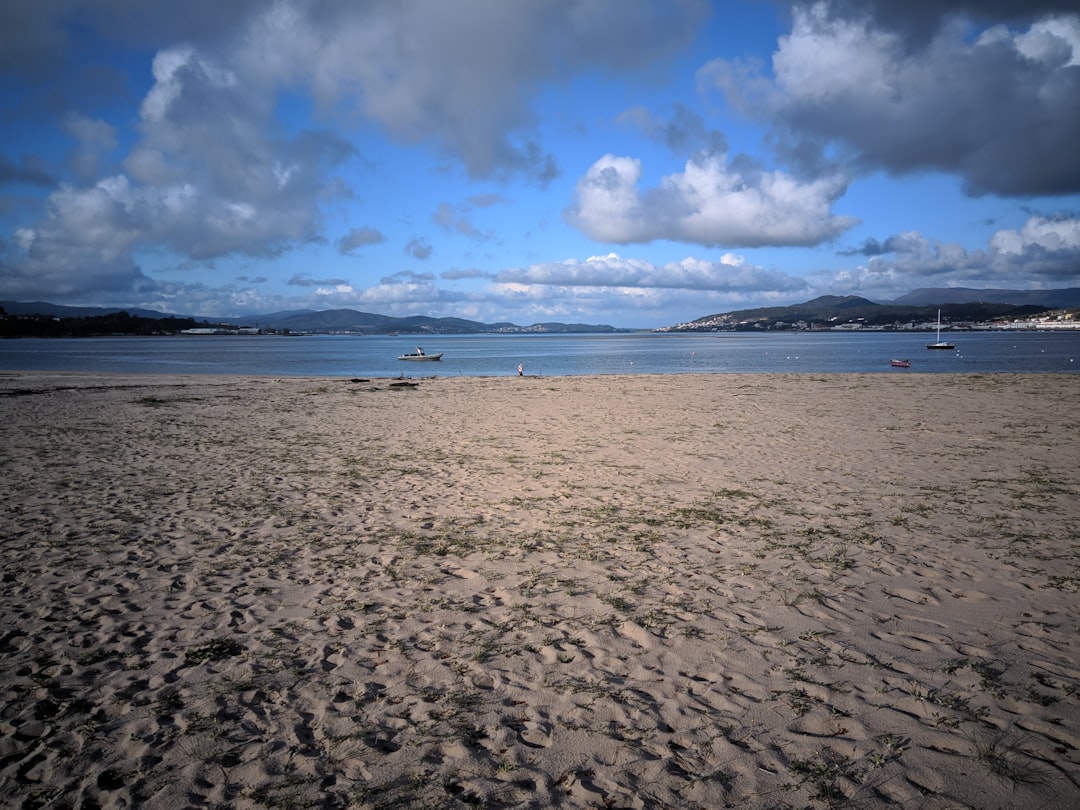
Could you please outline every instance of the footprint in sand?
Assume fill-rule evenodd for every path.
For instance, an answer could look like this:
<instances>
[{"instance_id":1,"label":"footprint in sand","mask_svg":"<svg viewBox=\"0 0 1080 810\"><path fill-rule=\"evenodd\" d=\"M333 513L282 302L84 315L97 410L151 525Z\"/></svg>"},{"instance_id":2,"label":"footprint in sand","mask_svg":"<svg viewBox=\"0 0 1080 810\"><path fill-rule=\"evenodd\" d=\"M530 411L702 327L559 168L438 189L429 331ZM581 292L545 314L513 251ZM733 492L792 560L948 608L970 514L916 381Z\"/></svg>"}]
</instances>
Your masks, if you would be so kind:
<instances>
[{"instance_id":1,"label":"footprint in sand","mask_svg":"<svg viewBox=\"0 0 1080 810\"><path fill-rule=\"evenodd\" d=\"M936 597L924 591L905 588L897 588L886 591L886 595L904 600L911 603L921 605L940 605L940 600Z\"/></svg>"},{"instance_id":2,"label":"footprint in sand","mask_svg":"<svg viewBox=\"0 0 1080 810\"><path fill-rule=\"evenodd\" d=\"M949 640L942 637L933 638L924 635L900 633L885 633L871 632L872 636L880 640L895 644L912 651L920 652L947 647Z\"/></svg>"},{"instance_id":3,"label":"footprint in sand","mask_svg":"<svg viewBox=\"0 0 1080 810\"><path fill-rule=\"evenodd\" d=\"M978 591L955 589L948 589L947 591L951 597L955 599L968 600L976 602L991 601L996 601L995 597L989 594Z\"/></svg>"},{"instance_id":4,"label":"footprint in sand","mask_svg":"<svg viewBox=\"0 0 1080 810\"><path fill-rule=\"evenodd\" d=\"M363 693L357 696L357 702L362 706L367 706L385 697L387 689L385 684L374 681L369 681L364 684Z\"/></svg>"},{"instance_id":5,"label":"footprint in sand","mask_svg":"<svg viewBox=\"0 0 1080 810\"><path fill-rule=\"evenodd\" d=\"M384 754L391 754L400 750L401 746L392 739L397 735L392 730L384 728L376 732L366 735L361 738L363 743L377 752Z\"/></svg>"},{"instance_id":6,"label":"footprint in sand","mask_svg":"<svg viewBox=\"0 0 1080 810\"><path fill-rule=\"evenodd\" d=\"M341 666L344 662L344 658L340 650L332 646L324 646L321 663L321 667L324 672L329 672Z\"/></svg>"},{"instance_id":7,"label":"footprint in sand","mask_svg":"<svg viewBox=\"0 0 1080 810\"><path fill-rule=\"evenodd\" d=\"M498 607L503 606L503 599L493 595L489 592L481 594L476 594L472 596L471 600L474 605L479 608Z\"/></svg>"},{"instance_id":8,"label":"footprint in sand","mask_svg":"<svg viewBox=\"0 0 1080 810\"><path fill-rule=\"evenodd\" d=\"M472 676L471 681L474 686L479 689L490 690L494 688L495 684L495 680L489 673L479 673Z\"/></svg>"},{"instance_id":9,"label":"footprint in sand","mask_svg":"<svg viewBox=\"0 0 1080 810\"><path fill-rule=\"evenodd\" d=\"M517 730L517 737L523 745L536 749L548 748L552 743L552 724L546 720L526 720L520 724Z\"/></svg>"},{"instance_id":10,"label":"footprint in sand","mask_svg":"<svg viewBox=\"0 0 1080 810\"><path fill-rule=\"evenodd\" d=\"M316 738L314 727L313 728L314 715L308 711L300 713L301 721L294 724L293 728L296 739L299 744L305 747L309 747L314 746Z\"/></svg>"},{"instance_id":11,"label":"footprint in sand","mask_svg":"<svg viewBox=\"0 0 1080 810\"><path fill-rule=\"evenodd\" d=\"M901 623L919 624L937 628L943 631L948 631L950 627L949 623L940 622L926 616L915 615L913 614L900 613L896 615L896 619Z\"/></svg>"},{"instance_id":12,"label":"footprint in sand","mask_svg":"<svg viewBox=\"0 0 1080 810\"><path fill-rule=\"evenodd\" d=\"M628 639L641 648L649 648L652 644L652 639L648 631L643 627L633 622L625 622L619 626L617 632L622 636Z\"/></svg>"}]
</instances>

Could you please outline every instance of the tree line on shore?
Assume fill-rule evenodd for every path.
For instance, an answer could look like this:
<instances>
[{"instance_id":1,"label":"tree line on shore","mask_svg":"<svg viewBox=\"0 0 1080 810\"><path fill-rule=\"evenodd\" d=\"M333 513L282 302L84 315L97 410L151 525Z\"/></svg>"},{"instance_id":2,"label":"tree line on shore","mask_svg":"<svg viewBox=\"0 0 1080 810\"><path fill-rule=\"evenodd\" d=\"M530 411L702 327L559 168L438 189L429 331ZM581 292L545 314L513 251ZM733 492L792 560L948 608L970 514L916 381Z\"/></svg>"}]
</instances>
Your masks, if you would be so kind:
<instances>
[{"instance_id":1,"label":"tree line on shore","mask_svg":"<svg viewBox=\"0 0 1080 810\"><path fill-rule=\"evenodd\" d=\"M186 329L219 327L234 328L227 324L214 324L188 317L165 316L160 318L136 316L124 311L92 316L63 317L41 314L19 315L8 315L0 306L0 338L27 337L84 337L118 335L149 336L177 334Z\"/></svg>"}]
</instances>

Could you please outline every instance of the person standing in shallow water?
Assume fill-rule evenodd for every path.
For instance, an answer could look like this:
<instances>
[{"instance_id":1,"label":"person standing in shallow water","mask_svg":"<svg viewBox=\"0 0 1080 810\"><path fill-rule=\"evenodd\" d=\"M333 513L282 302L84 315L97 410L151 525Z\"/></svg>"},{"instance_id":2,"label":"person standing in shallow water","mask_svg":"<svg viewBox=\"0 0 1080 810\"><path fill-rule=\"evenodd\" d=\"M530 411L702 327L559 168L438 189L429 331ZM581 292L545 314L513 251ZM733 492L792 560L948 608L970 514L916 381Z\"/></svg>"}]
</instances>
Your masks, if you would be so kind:
<instances>
[{"instance_id":1,"label":"person standing in shallow water","mask_svg":"<svg viewBox=\"0 0 1080 810\"><path fill-rule=\"evenodd\" d=\"M519 362L518 366L517 367L518 376L523 376L523 363Z\"/></svg>"}]
</instances>

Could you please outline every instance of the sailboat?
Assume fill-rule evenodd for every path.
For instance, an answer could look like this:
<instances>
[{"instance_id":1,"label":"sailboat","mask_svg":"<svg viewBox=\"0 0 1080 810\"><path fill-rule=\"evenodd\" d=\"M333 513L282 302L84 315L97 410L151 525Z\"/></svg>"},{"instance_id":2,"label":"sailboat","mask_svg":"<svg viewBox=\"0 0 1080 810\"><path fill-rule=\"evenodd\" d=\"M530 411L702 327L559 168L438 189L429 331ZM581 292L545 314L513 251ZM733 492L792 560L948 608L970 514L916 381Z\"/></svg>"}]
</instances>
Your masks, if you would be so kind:
<instances>
[{"instance_id":1,"label":"sailboat","mask_svg":"<svg viewBox=\"0 0 1080 810\"><path fill-rule=\"evenodd\" d=\"M925 345L929 349L935 349L950 350L955 348L954 344L947 342L943 342L941 339L941 311L939 308L937 319L937 333L936 342Z\"/></svg>"}]
</instances>

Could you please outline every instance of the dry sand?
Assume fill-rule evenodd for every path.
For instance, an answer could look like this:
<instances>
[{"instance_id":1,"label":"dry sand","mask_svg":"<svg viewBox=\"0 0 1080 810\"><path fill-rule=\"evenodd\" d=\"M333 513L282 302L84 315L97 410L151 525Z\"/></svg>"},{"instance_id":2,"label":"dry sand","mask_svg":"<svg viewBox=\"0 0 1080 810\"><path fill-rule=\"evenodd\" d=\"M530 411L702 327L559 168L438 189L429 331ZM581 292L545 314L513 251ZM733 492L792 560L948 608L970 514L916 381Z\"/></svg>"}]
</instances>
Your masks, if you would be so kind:
<instances>
[{"instance_id":1,"label":"dry sand","mask_svg":"<svg viewBox=\"0 0 1080 810\"><path fill-rule=\"evenodd\" d=\"M0 374L3 577L0 722L0 801L10 807L779 807L1059 808L1080 806L1080 375L917 375L901 372L870 375L722 375L418 380L414 388L377 380Z\"/></svg>"}]
</instances>

